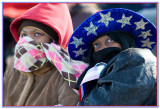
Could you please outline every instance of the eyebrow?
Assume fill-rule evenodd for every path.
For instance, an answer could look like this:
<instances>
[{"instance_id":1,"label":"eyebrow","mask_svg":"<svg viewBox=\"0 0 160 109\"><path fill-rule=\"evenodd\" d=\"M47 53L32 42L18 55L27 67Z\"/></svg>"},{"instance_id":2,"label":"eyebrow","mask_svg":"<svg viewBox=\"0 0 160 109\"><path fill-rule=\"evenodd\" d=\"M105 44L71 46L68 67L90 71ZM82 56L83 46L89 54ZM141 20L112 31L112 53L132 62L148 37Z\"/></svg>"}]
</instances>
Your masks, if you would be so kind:
<instances>
[{"instance_id":1,"label":"eyebrow","mask_svg":"<svg viewBox=\"0 0 160 109\"><path fill-rule=\"evenodd\" d=\"M26 32L23 30L19 31L22 32Z\"/></svg>"},{"instance_id":2,"label":"eyebrow","mask_svg":"<svg viewBox=\"0 0 160 109\"><path fill-rule=\"evenodd\" d=\"M34 32L38 30L39 31L38 29L35 29L31 32ZM22 29L21 32L26 32L26 31Z\"/></svg>"}]
</instances>

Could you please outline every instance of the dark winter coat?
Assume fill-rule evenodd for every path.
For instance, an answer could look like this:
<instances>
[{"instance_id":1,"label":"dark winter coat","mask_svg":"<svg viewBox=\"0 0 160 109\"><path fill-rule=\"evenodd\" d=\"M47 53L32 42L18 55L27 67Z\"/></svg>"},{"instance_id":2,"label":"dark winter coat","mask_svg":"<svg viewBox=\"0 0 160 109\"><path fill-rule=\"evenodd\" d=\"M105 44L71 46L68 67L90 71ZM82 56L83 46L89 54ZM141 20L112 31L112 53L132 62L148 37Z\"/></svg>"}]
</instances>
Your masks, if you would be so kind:
<instances>
[{"instance_id":1,"label":"dark winter coat","mask_svg":"<svg viewBox=\"0 0 160 109\"><path fill-rule=\"evenodd\" d=\"M157 90L156 83L156 57L147 49L132 48L123 51L113 58L106 66L102 71L100 74L100 76L92 90L88 90L88 94L87 92L82 99L82 100L79 105L156 105L156 88ZM86 93L87 91L87 87L92 86L94 85L91 83L96 81L90 81L90 82L86 83Z\"/></svg>"}]
</instances>

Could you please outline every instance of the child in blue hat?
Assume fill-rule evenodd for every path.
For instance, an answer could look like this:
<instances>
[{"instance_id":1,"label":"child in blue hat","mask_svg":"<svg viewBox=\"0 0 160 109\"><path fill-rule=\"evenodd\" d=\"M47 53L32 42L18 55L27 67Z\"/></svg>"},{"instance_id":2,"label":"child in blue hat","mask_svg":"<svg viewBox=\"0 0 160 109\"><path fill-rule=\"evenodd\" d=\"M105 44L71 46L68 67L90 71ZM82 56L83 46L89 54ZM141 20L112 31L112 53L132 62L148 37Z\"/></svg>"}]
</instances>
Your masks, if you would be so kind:
<instances>
[{"instance_id":1,"label":"child in blue hat","mask_svg":"<svg viewBox=\"0 0 160 109\"><path fill-rule=\"evenodd\" d=\"M88 68L82 73L78 80L76 88L79 90L80 98L79 105L130 105L128 106L137 105L156 105L156 57L152 54L151 50L155 47L156 43L156 29L154 25L147 19L137 13L127 9L119 8L114 9L109 9L101 11L93 15L84 21L74 32L69 42L68 48L70 57L75 60L80 60L85 62L89 64Z\"/></svg>"}]
</instances>

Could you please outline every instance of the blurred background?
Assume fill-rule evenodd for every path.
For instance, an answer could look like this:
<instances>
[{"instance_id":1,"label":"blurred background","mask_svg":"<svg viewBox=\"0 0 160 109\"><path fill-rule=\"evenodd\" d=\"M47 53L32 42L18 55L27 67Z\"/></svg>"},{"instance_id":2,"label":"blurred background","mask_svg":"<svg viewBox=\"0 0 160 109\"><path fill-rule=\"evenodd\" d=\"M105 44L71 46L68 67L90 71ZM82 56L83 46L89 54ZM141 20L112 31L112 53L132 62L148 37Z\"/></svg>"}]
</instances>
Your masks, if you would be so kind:
<instances>
[{"instance_id":1,"label":"blurred background","mask_svg":"<svg viewBox=\"0 0 160 109\"><path fill-rule=\"evenodd\" d=\"M157 17L157 4L155 3L67 3L72 19L74 29L86 19L90 16L97 12L101 10L113 8L124 8L132 10L137 12L149 19L156 27ZM9 28L12 21L17 17L21 15L26 11L32 7L38 4L39 3L3 3L3 43L3 71L5 72L7 66L10 61L11 57L13 57L14 51L14 47L16 43L13 37L12 36ZM155 56L156 56L156 46L152 51Z\"/></svg>"}]
</instances>

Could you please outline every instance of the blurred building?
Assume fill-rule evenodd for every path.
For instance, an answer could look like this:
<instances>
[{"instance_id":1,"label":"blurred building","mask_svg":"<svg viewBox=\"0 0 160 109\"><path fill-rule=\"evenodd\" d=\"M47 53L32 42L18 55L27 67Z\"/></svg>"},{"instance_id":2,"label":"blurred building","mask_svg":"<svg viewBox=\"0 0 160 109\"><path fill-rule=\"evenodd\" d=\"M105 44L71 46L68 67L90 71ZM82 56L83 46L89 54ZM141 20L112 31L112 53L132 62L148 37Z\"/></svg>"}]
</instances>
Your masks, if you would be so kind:
<instances>
[{"instance_id":1,"label":"blurred building","mask_svg":"<svg viewBox=\"0 0 160 109\"><path fill-rule=\"evenodd\" d=\"M68 7L70 11L71 16L74 30L85 20L89 17L95 13L100 10L98 6L95 6L98 4L93 4L79 3L67 3Z\"/></svg>"}]
</instances>

